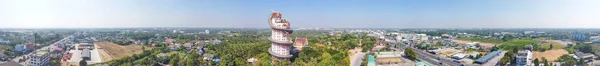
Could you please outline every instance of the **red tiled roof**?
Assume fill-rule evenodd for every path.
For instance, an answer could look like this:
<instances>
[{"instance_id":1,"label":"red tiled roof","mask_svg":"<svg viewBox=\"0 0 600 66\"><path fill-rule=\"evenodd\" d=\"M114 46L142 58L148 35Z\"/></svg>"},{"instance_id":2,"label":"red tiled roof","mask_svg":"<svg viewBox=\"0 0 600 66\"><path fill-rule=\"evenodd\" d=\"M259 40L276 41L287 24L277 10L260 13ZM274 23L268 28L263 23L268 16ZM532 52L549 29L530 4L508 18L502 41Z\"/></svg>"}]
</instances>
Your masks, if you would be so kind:
<instances>
[{"instance_id":1,"label":"red tiled roof","mask_svg":"<svg viewBox=\"0 0 600 66\"><path fill-rule=\"evenodd\" d=\"M271 16L273 17L271 18L281 18L281 14L276 12L275 12L274 13L273 12Z\"/></svg>"},{"instance_id":2,"label":"red tiled roof","mask_svg":"<svg viewBox=\"0 0 600 66\"><path fill-rule=\"evenodd\" d=\"M306 44L307 43L307 39L305 38L296 38L295 40L295 44L296 43Z\"/></svg>"},{"instance_id":3,"label":"red tiled roof","mask_svg":"<svg viewBox=\"0 0 600 66\"><path fill-rule=\"evenodd\" d=\"M295 40L295 44L299 44L304 46L304 45L308 44L308 42L306 38L296 38Z\"/></svg>"},{"instance_id":4,"label":"red tiled roof","mask_svg":"<svg viewBox=\"0 0 600 66\"><path fill-rule=\"evenodd\" d=\"M62 48L57 47L58 48L54 48L56 49L54 50L61 51L64 49Z\"/></svg>"}]
</instances>

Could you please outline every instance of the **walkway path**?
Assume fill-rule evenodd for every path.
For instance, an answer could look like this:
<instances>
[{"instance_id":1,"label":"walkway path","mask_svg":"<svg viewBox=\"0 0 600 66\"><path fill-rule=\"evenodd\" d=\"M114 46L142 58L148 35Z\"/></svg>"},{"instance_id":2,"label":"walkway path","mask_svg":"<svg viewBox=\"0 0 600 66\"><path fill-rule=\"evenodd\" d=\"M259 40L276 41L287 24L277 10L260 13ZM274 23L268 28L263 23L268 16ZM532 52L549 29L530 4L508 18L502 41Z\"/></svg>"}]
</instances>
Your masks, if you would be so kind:
<instances>
[{"instance_id":1,"label":"walkway path","mask_svg":"<svg viewBox=\"0 0 600 66\"><path fill-rule=\"evenodd\" d=\"M361 52L357 52L359 53L355 53L351 58L351 61L350 66L360 66L363 58L366 53Z\"/></svg>"}]
</instances>

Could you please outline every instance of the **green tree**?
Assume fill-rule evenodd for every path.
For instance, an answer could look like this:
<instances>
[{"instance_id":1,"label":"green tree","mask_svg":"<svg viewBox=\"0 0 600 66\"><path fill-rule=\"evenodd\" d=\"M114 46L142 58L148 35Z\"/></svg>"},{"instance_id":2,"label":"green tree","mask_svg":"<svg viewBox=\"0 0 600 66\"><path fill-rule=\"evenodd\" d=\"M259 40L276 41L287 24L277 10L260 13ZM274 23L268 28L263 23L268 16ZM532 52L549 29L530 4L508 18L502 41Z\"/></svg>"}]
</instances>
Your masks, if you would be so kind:
<instances>
[{"instance_id":1,"label":"green tree","mask_svg":"<svg viewBox=\"0 0 600 66\"><path fill-rule=\"evenodd\" d=\"M578 63L576 59L566 54L561 56L558 58L558 61L562 62L563 64L560 65L563 66L563 65L566 66L573 66L577 64Z\"/></svg>"},{"instance_id":2,"label":"green tree","mask_svg":"<svg viewBox=\"0 0 600 66\"><path fill-rule=\"evenodd\" d=\"M477 54L475 58L476 59L478 59L482 57L482 54Z\"/></svg>"},{"instance_id":3,"label":"green tree","mask_svg":"<svg viewBox=\"0 0 600 66\"><path fill-rule=\"evenodd\" d=\"M546 58L544 57L542 57L542 61L544 64L544 66L550 66L550 64Z\"/></svg>"},{"instance_id":4,"label":"green tree","mask_svg":"<svg viewBox=\"0 0 600 66\"><path fill-rule=\"evenodd\" d=\"M334 61L336 61L331 58L332 57L329 53L325 52L318 58L322 60L316 65L319 66L329 66L335 63Z\"/></svg>"},{"instance_id":5,"label":"green tree","mask_svg":"<svg viewBox=\"0 0 600 66\"><path fill-rule=\"evenodd\" d=\"M499 62L500 65L507 65L507 63L512 62L512 59L514 55L515 54L511 52L507 52L506 54L505 52L504 58L503 56Z\"/></svg>"},{"instance_id":6,"label":"green tree","mask_svg":"<svg viewBox=\"0 0 600 66\"><path fill-rule=\"evenodd\" d=\"M495 51L499 49L495 44L490 50L493 51Z\"/></svg>"},{"instance_id":7,"label":"green tree","mask_svg":"<svg viewBox=\"0 0 600 66\"><path fill-rule=\"evenodd\" d=\"M311 59L312 58L317 57L321 55L321 54L322 53L317 50L313 48L307 47L308 48L303 48L303 50L301 50L298 54L298 58L295 59L301 59L303 61L310 61Z\"/></svg>"},{"instance_id":8,"label":"green tree","mask_svg":"<svg viewBox=\"0 0 600 66\"><path fill-rule=\"evenodd\" d=\"M585 62L585 60L583 59L579 59L578 63L579 65L583 65Z\"/></svg>"},{"instance_id":9,"label":"green tree","mask_svg":"<svg viewBox=\"0 0 600 66\"><path fill-rule=\"evenodd\" d=\"M534 66L539 66L540 61L536 58L533 62L534 62Z\"/></svg>"},{"instance_id":10,"label":"green tree","mask_svg":"<svg viewBox=\"0 0 600 66\"><path fill-rule=\"evenodd\" d=\"M79 66L87 66L87 62L85 60L81 60L79 63Z\"/></svg>"},{"instance_id":11,"label":"green tree","mask_svg":"<svg viewBox=\"0 0 600 66\"><path fill-rule=\"evenodd\" d=\"M350 57L345 57L343 60L342 59L340 64L343 65L350 65Z\"/></svg>"},{"instance_id":12,"label":"green tree","mask_svg":"<svg viewBox=\"0 0 600 66\"><path fill-rule=\"evenodd\" d=\"M185 59L185 61L184 61L186 66L198 66L196 63L197 60L193 60L195 59L191 57L187 57L189 58Z\"/></svg>"},{"instance_id":13,"label":"green tree","mask_svg":"<svg viewBox=\"0 0 600 66\"><path fill-rule=\"evenodd\" d=\"M288 66L292 63L289 61L276 61L279 63L275 63L275 66Z\"/></svg>"},{"instance_id":14,"label":"green tree","mask_svg":"<svg viewBox=\"0 0 600 66\"><path fill-rule=\"evenodd\" d=\"M172 54L169 62L171 65L171 66L175 66L178 65L179 59L179 55L177 54L173 54L173 56Z\"/></svg>"},{"instance_id":15,"label":"green tree","mask_svg":"<svg viewBox=\"0 0 600 66\"><path fill-rule=\"evenodd\" d=\"M415 51L409 48L406 48L404 52L406 56L407 55L410 59L416 60L418 57L419 56L415 54L417 53L413 52Z\"/></svg>"}]
</instances>

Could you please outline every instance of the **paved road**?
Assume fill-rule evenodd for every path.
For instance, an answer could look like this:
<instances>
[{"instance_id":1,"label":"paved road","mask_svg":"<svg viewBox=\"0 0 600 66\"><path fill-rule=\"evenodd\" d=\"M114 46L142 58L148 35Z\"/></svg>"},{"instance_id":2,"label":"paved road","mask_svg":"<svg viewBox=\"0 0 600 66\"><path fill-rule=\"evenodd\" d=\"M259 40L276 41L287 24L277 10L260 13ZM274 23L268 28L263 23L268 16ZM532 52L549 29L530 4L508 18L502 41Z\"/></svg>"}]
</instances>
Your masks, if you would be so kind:
<instances>
[{"instance_id":1,"label":"paved road","mask_svg":"<svg viewBox=\"0 0 600 66\"><path fill-rule=\"evenodd\" d=\"M422 50L418 49L410 48L414 50L417 55L418 55L420 60L433 64L439 66L459 66L462 64L460 63L455 62L451 59L450 59L439 57L435 55L428 53ZM407 47L401 47L398 49L404 49ZM398 50L397 48L396 50ZM441 63L443 64L440 64Z\"/></svg>"},{"instance_id":2,"label":"paved road","mask_svg":"<svg viewBox=\"0 0 600 66\"><path fill-rule=\"evenodd\" d=\"M442 58L432 54L426 52L422 50L411 48L416 51L414 52L419 55L422 60L429 61L427 60L432 61L438 61L434 64L445 66L460 66L461 64L462 63L453 62L453 60L452 59ZM429 62L433 64L435 63ZM441 64L438 63L443 63Z\"/></svg>"},{"instance_id":3,"label":"paved road","mask_svg":"<svg viewBox=\"0 0 600 66\"><path fill-rule=\"evenodd\" d=\"M363 58L366 53L360 52L356 53L351 59L351 61L350 66L360 66Z\"/></svg>"},{"instance_id":4,"label":"paved road","mask_svg":"<svg viewBox=\"0 0 600 66\"><path fill-rule=\"evenodd\" d=\"M47 49L52 46L56 45L56 44L64 42L68 37L66 37L52 44L38 49L34 51L27 54L26 54L19 56L16 57L12 59L13 61L20 63L22 65L29 65L25 63L29 60L27 60L24 62L18 62L20 60L18 59L23 59L23 57L33 54L35 52L42 50Z\"/></svg>"}]
</instances>

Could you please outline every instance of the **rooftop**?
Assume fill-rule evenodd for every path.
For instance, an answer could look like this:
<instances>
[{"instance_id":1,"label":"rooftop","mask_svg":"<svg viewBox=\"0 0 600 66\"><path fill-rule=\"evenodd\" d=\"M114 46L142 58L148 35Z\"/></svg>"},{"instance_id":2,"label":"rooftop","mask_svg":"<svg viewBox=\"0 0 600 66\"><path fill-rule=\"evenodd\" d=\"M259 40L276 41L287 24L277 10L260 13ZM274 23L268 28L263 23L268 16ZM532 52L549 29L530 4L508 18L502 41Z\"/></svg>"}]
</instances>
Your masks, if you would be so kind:
<instances>
[{"instance_id":1,"label":"rooftop","mask_svg":"<svg viewBox=\"0 0 600 66\"><path fill-rule=\"evenodd\" d=\"M526 50L522 50L518 51L518 53L530 53L532 51Z\"/></svg>"},{"instance_id":2,"label":"rooftop","mask_svg":"<svg viewBox=\"0 0 600 66\"><path fill-rule=\"evenodd\" d=\"M41 56L48 53L50 51L48 50L43 50L35 52L36 53L32 55L36 56Z\"/></svg>"},{"instance_id":3,"label":"rooftop","mask_svg":"<svg viewBox=\"0 0 600 66\"><path fill-rule=\"evenodd\" d=\"M373 55L368 55L368 61L367 66L377 66L376 61L375 63L375 59Z\"/></svg>"},{"instance_id":4,"label":"rooftop","mask_svg":"<svg viewBox=\"0 0 600 66\"><path fill-rule=\"evenodd\" d=\"M82 53L82 57L92 57L90 56L91 54L89 49L83 49Z\"/></svg>"},{"instance_id":5,"label":"rooftop","mask_svg":"<svg viewBox=\"0 0 600 66\"><path fill-rule=\"evenodd\" d=\"M477 63L481 63L481 64L485 63L489 60L496 56L502 52L501 50L496 50L498 51L494 51L476 60Z\"/></svg>"}]
</instances>

